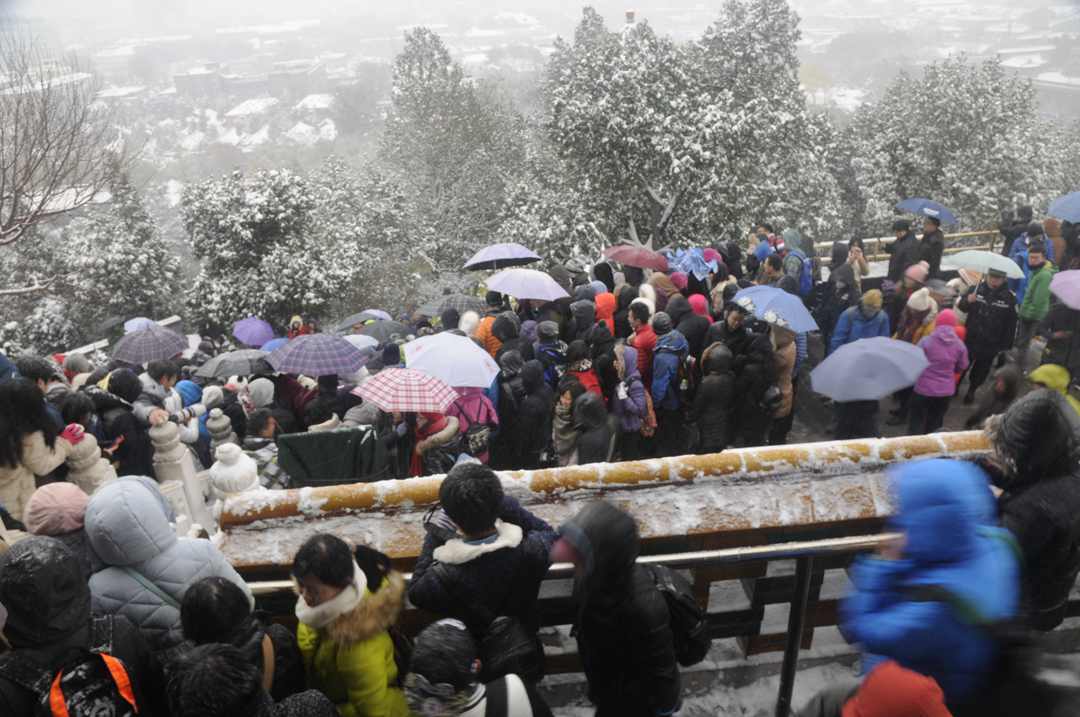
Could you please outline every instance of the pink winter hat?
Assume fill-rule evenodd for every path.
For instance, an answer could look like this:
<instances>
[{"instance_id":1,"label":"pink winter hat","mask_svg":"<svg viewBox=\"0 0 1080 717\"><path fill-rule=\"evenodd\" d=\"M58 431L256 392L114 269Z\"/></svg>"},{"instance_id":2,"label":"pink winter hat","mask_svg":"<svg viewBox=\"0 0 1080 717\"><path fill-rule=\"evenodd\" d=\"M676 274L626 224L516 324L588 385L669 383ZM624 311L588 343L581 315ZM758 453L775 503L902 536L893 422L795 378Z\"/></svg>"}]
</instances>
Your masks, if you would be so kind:
<instances>
[{"instance_id":1,"label":"pink winter hat","mask_svg":"<svg viewBox=\"0 0 1080 717\"><path fill-rule=\"evenodd\" d=\"M58 482L44 485L32 494L26 506L23 521L28 532L35 535L54 536L62 535L82 529L89 496L77 486L68 482Z\"/></svg>"},{"instance_id":2,"label":"pink winter hat","mask_svg":"<svg viewBox=\"0 0 1080 717\"><path fill-rule=\"evenodd\" d=\"M679 291L686 289L688 282L688 274L681 272L673 272L670 276L672 282Z\"/></svg>"},{"instance_id":3,"label":"pink winter hat","mask_svg":"<svg viewBox=\"0 0 1080 717\"><path fill-rule=\"evenodd\" d=\"M935 326L950 326L955 328L957 325L957 317L952 309L945 309L937 315Z\"/></svg>"},{"instance_id":4,"label":"pink winter hat","mask_svg":"<svg viewBox=\"0 0 1080 717\"><path fill-rule=\"evenodd\" d=\"M929 273L929 267L928 263L924 261L921 261L909 267L905 272L905 277L910 278L919 283L925 283Z\"/></svg>"}]
</instances>

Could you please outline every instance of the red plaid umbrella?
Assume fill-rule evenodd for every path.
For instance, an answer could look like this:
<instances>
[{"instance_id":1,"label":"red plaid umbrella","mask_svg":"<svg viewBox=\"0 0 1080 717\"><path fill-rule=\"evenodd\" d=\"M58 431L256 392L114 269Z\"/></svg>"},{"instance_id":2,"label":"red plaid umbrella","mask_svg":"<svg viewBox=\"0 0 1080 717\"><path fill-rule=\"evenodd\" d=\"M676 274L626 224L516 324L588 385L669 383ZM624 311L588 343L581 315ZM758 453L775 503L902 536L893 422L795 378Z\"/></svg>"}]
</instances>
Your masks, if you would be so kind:
<instances>
[{"instance_id":1,"label":"red plaid umbrella","mask_svg":"<svg viewBox=\"0 0 1080 717\"><path fill-rule=\"evenodd\" d=\"M382 370L355 389L353 393L374 404L385 412L444 413L458 397L457 393L442 380L416 370L409 369L390 368Z\"/></svg>"}]
</instances>

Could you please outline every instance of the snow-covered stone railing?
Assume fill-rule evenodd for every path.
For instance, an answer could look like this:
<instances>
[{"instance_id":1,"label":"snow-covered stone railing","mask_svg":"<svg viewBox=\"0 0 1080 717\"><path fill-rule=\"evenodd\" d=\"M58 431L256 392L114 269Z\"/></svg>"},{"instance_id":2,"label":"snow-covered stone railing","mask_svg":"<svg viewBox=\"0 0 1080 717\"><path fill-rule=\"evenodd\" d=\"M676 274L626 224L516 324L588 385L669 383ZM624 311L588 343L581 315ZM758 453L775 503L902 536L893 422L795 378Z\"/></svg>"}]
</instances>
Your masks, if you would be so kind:
<instances>
[{"instance_id":1,"label":"snow-covered stone railing","mask_svg":"<svg viewBox=\"0 0 1080 717\"><path fill-rule=\"evenodd\" d=\"M651 543L679 544L687 549L725 547L776 542L768 533L812 534L821 527L850 526L838 533L854 534L871 529L891 512L891 500L882 469L889 464L920 457L968 455L988 450L988 441L981 431L897 438L844 441L728 450L720 454L503 473L504 488L541 517L556 526L574 514L586 500L602 496L626 509L638 520L647 553ZM425 510L437 501L441 475L404 480L253 493L228 499L221 513L222 549L237 569L271 573L287 568L300 544L313 533L328 532L380 549L406 568L419 553L424 535L422 520Z\"/></svg>"}]
</instances>

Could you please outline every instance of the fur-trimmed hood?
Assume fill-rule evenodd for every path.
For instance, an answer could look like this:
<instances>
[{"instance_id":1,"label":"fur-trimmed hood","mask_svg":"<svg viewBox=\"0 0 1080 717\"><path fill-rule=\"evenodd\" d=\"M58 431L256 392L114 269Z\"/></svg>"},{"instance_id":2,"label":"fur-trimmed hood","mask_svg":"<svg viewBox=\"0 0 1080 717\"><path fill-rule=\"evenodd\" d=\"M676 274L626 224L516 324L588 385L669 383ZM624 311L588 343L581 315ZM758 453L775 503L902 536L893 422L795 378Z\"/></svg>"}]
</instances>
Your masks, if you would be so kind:
<instances>
[{"instance_id":1,"label":"fur-trimmed hood","mask_svg":"<svg viewBox=\"0 0 1080 717\"><path fill-rule=\"evenodd\" d=\"M375 593L366 590L364 598L355 608L330 622L325 629L327 639L338 644L346 644L364 641L376 636L396 623L403 607L405 590L404 578L399 572L391 571Z\"/></svg>"},{"instance_id":2,"label":"fur-trimmed hood","mask_svg":"<svg viewBox=\"0 0 1080 717\"><path fill-rule=\"evenodd\" d=\"M468 543L460 539L452 539L434 550L433 557L438 561L444 563L458 565L469 562L483 555L505 548L516 548L521 544L523 537L523 532L520 526L496 520L497 538L493 541L485 543Z\"/></svg>"}]
</instances>

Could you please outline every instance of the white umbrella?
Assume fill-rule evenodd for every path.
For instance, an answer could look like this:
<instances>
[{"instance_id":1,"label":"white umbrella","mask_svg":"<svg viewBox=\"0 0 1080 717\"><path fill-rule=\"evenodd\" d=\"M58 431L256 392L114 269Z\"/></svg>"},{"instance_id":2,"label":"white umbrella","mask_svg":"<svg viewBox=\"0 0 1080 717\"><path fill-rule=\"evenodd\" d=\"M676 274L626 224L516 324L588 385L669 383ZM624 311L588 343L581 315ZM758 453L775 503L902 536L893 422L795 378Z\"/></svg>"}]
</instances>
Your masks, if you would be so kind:
<instances>
[{"instance_id":1,"label":"white umbrella","mask_svg":"<svg viewBox=\"0 0 1080 717\"><path fill-rule=\"evenodd\" d=\"M537 270L517 268L503 270L491 277L485 282L488 289L512 296L518 300L531 299L546 301L552 301L570 296L550 275Z\"/></svg>"},{"instance_id":2,"label":"white umbrella","mask_svg":"<svg viewBox=\"0 0 1080 717\"><path fill-rule=\"evenodd\" d=\"M1003 273L1010 279L1021 279L1024 275L1022 268L1014 261L1007 257L993 252L982 250L966 250L953 255L947 256L942 261L942 268L969 269L985 274L992 270Z\"/></svg>"},{"instance_id":3,"label":"white umbrella","mask_svg":"<svg viewBox=\"0 0 1080 717\"><path fill-rule=\"evenodd\" d=\"M406 366L434 377L453 387L489 387L499 372L499 367L493 358L469 338L445 332L420 338L403 345Z\"/></svg>"}]
</instances>

